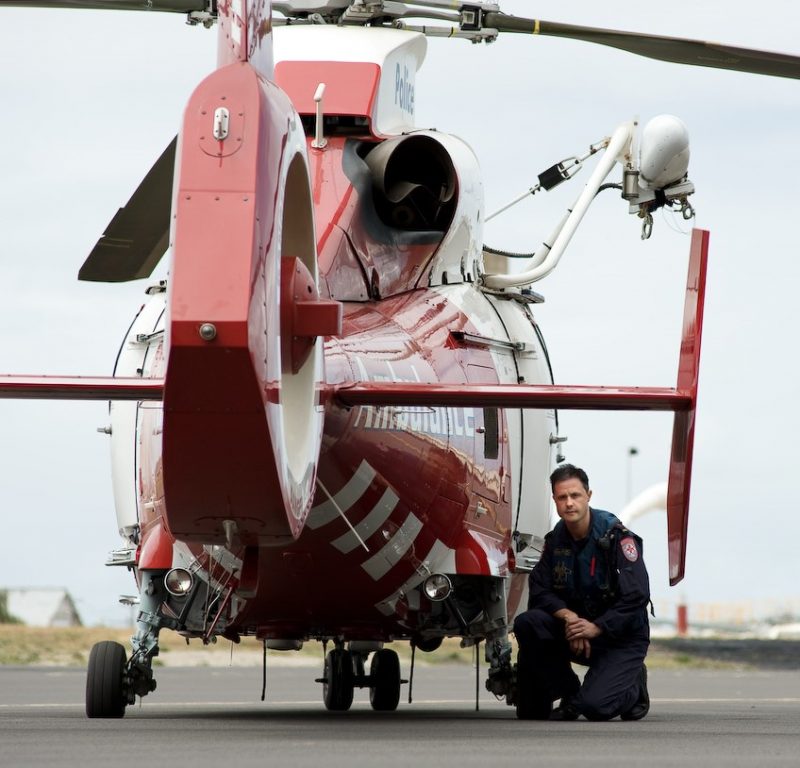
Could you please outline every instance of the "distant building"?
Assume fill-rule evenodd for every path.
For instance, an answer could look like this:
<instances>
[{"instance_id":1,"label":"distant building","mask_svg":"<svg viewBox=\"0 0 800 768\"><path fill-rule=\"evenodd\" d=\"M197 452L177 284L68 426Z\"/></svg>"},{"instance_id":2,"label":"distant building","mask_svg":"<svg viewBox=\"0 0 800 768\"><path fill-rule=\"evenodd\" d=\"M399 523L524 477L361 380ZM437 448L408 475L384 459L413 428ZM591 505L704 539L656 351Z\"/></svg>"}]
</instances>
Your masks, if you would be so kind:
<instances>
[{"instance_id":1,"label":"distant building","mask_svg":"<svg viewBox=\"0 0 800 768\"><path fill-rule=\"evenodd\" d=\"M82 623L73 600L66 589L60 588L20 588L0 591L5 597L5 605L10 616L17 619L26 625L40 627L62 627L81 626Z\"/></svg>"}]
</instances>

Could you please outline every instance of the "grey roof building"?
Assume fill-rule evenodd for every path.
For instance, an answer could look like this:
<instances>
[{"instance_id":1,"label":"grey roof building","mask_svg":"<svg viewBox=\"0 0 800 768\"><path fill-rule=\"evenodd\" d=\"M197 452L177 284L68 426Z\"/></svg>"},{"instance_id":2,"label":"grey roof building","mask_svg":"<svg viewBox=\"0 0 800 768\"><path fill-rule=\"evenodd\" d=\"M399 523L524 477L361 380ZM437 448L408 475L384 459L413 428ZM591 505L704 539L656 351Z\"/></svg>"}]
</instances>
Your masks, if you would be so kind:
<instances>
[{"instance_id":1,"label":"grey roof building","mask_svg":"<svg viewBox=\"0 0 800 768\"><path fill-rule=\"evenodd\" d=\"M82 623L73 600L65 588L15 588L0 591L0 597L5 596L5 602L8 614L28 626L49 627L62 627L81 626Z\"/></svg>"}]
</instances>

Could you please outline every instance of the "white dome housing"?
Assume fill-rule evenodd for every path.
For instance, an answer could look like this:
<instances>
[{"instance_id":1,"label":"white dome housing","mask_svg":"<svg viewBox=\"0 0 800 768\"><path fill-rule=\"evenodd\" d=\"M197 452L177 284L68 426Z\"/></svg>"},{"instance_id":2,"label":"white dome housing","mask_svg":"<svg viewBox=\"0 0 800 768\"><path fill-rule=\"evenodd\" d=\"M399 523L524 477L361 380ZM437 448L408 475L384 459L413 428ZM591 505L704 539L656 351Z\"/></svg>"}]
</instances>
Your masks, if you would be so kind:
<instances>
[{"instance_id":1,"label":"white dome housing","mask_svg":"<svg viewBox=\"0 0 800 768\"><path fill-rule=\"evenodd\" d=\"M688 129L680 119L671 115L660 115L650 120L643 129L640 148L640 179L643 187L654 189L662 189L682 180L687 174L690 154Z\"/></svg>"}]
</instances>

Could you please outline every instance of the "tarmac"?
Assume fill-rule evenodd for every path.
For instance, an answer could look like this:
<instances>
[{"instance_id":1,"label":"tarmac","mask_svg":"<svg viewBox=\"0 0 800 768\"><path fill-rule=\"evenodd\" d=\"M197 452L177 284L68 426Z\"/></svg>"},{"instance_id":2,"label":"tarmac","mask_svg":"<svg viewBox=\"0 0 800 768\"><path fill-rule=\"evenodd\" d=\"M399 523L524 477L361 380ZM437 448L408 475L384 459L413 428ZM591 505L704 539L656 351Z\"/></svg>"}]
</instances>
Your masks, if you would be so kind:
<instances>
[{"instance_id":1,"label":"tarmac","mask_svg":"<svg viewBox=\"0 0 800 768\"><path fill-rule=\"evenodd\" d=\"M78 668L0 667L0 766L105 766L130 762L152 766L170 766L196 762L242 766L381 766L405 768L409 765L441 768L544 763L550 766L644 765L649 766L797 766L800 762L800 672L796 669L652 669L650 675L651 713L640 722L518 722L512 709L480 690L479 711L475 711L476 672L466 665L441 664L418 669L413 684L413 703L407 704L407 688L396 713L375 713L369 708L367 691L357 692L353 708L344 714L325 711L315 669L281 666L268 667L266 701L261 703L261 669L237 667L162 668L157 671L158 689L119 720L88 720L82 707L86 672Z\"/></svg>"}]
</instances>

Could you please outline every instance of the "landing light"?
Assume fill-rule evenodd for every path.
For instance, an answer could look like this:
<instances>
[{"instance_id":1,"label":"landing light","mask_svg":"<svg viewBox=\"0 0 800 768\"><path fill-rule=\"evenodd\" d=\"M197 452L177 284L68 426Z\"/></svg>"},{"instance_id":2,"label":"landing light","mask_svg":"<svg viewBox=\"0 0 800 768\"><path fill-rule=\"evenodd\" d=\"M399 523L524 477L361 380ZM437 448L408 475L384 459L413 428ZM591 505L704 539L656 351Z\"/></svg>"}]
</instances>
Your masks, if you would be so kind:
<instances>
[{"instance_id":1,"label":"landing light","mask_svg":"<svg viewBox=\"0 0 800 768\"><path fill-rule=\"evenodd\" d=\"M441 601L447 598L451 593L453 589L452 584L448 576L441 574L433 574L426 578L423 584L423 591L428 598L433 601Z\"/></svg>"},{"instance_id":2,"label":"landing light","mask_svg":"<svg viewBox=\"0 0 800 768\"><path fill-rule=\"evenodd\" d=\"M171 595L179 597L185 596L191 590L193 583L193 578L190 572L183 568L174 568L166 574L164 582L167 590Z\"/></svg>"}]
</instances>

